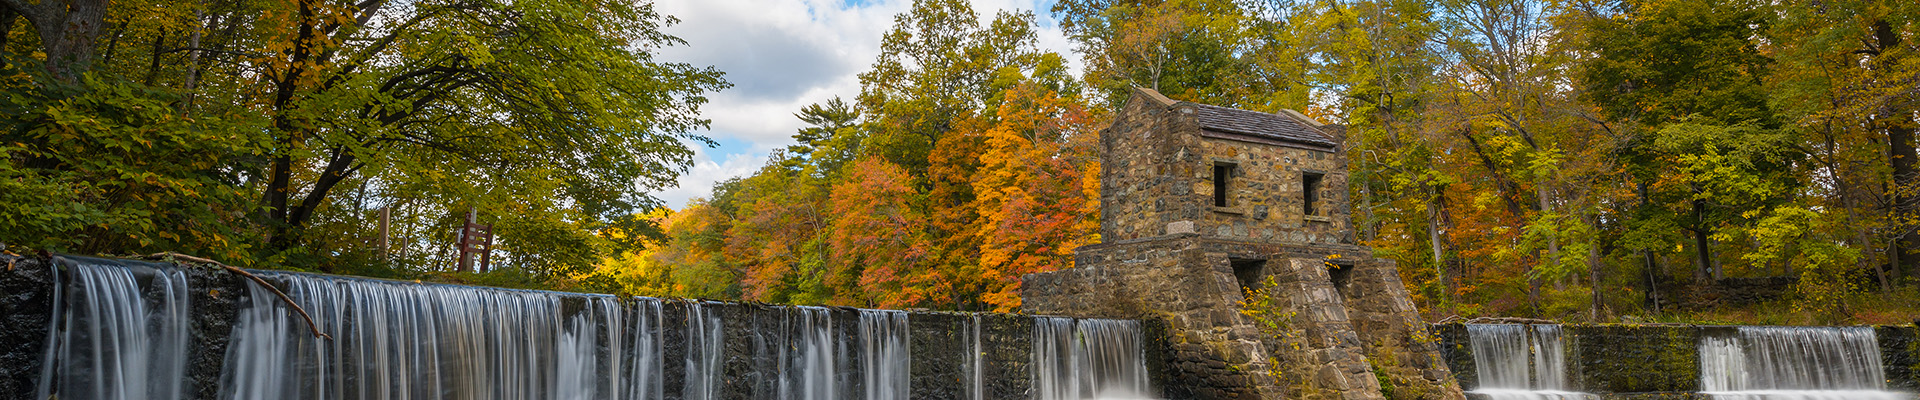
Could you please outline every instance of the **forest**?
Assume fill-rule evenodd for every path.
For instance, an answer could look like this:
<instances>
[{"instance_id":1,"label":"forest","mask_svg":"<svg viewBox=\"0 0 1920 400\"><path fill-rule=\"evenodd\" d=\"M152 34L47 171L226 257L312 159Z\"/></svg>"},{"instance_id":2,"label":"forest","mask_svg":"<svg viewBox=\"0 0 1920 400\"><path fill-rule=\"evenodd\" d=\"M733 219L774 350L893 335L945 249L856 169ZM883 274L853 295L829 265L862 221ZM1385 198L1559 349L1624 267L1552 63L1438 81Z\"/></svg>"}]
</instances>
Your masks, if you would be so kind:
<instances>
[{"instance_id":1,"label":"forest","mask_svg":"<svg viewBox=\"0 0 1920 400\"><path fill-rule=\"evenodd\" d=\"M984 13L959 0L919 0L895 18L857 91L771 118L797 118L808 125L754 174L717 184L711 195L674 210L650 194L672 185L704 138L700 104L730 85L718 69L655 59L660 48L686 44L661 30L678 21L643 2L528 0L199 0L0 0L0 73L8 98L0 104L0 242L24 250L127 255L176 250L245 266L501 286L778 303L978 311L1018 311L1021 275L1072 267L1074 248L1099 242L1099 134L1136 86L1182 100L1266 112L1290 109L1343 126L1356 240L1394 261L1427 317L1517 316L1600 322L1902 323L1920 310L1920 153L1920 3L1891 1L1523 0L1060 0L1048 11L1076 45L1071 55L1038 47L1039 18L1030 12ZM494 223L500 271L451 272L454 232L470 209ZM1717 287L1751 281L1786 282L1776 298L1744 306L1699 300ZM375 229L383 213L392 217L390 237Z\"/></svg>"}]
</instances>

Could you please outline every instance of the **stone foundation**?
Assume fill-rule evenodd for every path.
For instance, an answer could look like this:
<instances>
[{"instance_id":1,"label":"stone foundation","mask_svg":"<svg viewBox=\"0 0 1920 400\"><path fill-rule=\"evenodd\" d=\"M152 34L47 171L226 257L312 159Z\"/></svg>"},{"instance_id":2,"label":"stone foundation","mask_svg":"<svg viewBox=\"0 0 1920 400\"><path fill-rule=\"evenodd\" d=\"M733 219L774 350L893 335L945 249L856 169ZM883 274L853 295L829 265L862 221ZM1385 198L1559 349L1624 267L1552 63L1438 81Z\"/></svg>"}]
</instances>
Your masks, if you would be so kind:
<instances>
[{"instance_id":1,"label":"stone foundation","mask_svg":"<svg viewBox=\"0 0 1920 400\"><path fill-rule=\"evenodd\" d=\"M1195 234L1180 234L1087 246L1078 251L1074 269L1025 276L1022 309L1030 313L1161 320L1167 328L1162 338L1165 361L1165 395L1178 399L1317 399L1462 399L1433 340L1407 296L1392 262L1372 258L1366 249L1349 245L1310 245L1251 242L1208 238ZM1273 300L1255 312L1270 317L1256 318L1245 313L1243 284L1271 282Z\"/></svg>"}]
</instances>

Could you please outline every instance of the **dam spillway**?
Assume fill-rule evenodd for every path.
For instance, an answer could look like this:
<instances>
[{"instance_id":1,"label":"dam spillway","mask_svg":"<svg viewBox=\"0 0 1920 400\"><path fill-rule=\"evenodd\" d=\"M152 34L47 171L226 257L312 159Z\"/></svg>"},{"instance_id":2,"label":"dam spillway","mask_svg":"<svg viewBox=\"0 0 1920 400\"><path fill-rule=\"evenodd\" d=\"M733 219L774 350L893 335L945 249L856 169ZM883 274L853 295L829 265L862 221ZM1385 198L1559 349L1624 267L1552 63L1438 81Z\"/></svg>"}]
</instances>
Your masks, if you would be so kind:
<instances>
[{"instance_id":1,"label":"dam spillway","mask_svg":"<svg viewBox=\"0 0 1920 400\"><path fill-rule=\"evenodd\" d=\"M123 260L55 256L44 272L44 293L22 293L47 311L35 324L39 339L18 328L0 340L9 349L32 348L31 366L7 365L0 398L113 399L777 399L784 400L948 398L983 399L1071 399L1150 395L1143 328L1138 321L743 304L485 288L269 271L252 272L285 292L331 339L316 337L299 313L258 285L219 270Z\"/></svg>"},{"instance_id":2,"label":"dam spillway","mask_svg":"<svg viewBox=\"0 0 1920 400\"><path fill-rule=\"evenodd\" d=\"M1920 383L1920 328L1910 325L1832 327L1657 325L1439 324L1433 326L1448 364L1470 399L1557 399L1574 398L1615 399L1672 398L1732 400L1878 400L1915 399Z\"/></svg>"},{"instance_id":3,"label":"dam spillway","mask_svg":"<svg viewBox=\"0 0 1920 400\"><path fill-rule=\"evenodd\" d=\"M1577 400L1591 398L1588 394L1575 391L1568 383L1561 326L1548 324L1468 324L1467 328L1471 343L1475 365L1480 366L1477 389L1467 392L1496 400Z\"/></svg>"},{"instance_id":4,"label":"dam spillway","mask_svg":"<svg viewBox=\"0 0 1920 400\"><path fill-rule=\"evenodd\" d=\"M1836 400L1840 399L1881 400L1908 399L1911 395L1888 391L1876 333L1870 327L1799 327L1743 326L1730 333L1702 336L1700 345L1701 391L1719 400Z\"/></svg>"}]
</instances>

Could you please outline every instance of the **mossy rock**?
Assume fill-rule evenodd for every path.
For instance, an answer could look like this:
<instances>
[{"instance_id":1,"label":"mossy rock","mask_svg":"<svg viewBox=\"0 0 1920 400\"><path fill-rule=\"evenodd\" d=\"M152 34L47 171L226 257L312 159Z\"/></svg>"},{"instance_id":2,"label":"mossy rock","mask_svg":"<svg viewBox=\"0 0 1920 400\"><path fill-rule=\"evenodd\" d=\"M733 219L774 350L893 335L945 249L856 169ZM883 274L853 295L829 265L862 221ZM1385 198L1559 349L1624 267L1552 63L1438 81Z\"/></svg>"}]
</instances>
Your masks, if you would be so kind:
<instances>
[{"instance_id":1,"label":"mossy rock","mask_svg":"<svg viewBox=\"0 0 1920 400\"><path fill-rule=\"evenodd\" d=\"M1602 326L1566 326L1578 371L1577 375L1586 392L1603 393L1693 392L1699 389L1698 344L1703 328L1687 326L1647 326L1606 325Z\"/></svg>"},{"instance_id":2,"label":"mossy rock","mask_svg":"<svg viewBox=\"0 0 1920 400\"><path fill-rule=\"evenodd\" d=\"M1439 340L1439 347L1441 355L1462 390L1472 390L1477 388L1478 381L1477 370L1472 352L1470 336L1464 324L1454 323L1432 325L1431 330Z\"/></svg>"},{"instance_id":3,"label":"mossy rock","mask_svg":"<svg viewBox=\"0 0 1920 400\"><path fill-rule=\"evenodd\" d=\"M1880 346L1888 389L1911 392L1920 390L1920 329L1913 325L1887 325L1874 327Z\"/></svg>"}]
</instances>

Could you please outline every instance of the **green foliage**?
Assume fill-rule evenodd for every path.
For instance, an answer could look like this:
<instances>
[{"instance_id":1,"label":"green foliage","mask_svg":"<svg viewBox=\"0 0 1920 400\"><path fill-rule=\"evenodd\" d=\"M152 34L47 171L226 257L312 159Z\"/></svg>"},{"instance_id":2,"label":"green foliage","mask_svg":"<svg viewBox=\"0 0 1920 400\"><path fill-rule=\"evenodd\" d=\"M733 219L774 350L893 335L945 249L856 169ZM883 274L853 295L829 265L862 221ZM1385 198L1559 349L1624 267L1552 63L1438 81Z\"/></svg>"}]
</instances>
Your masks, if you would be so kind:
<instances>
[{"instance_id":1,"label":"green foliage","mask_svg":"<svg viewBox=\"0 0 1920 400\"><path fill-rule=\"evenodd\" d=\"M234 264L404 277L452 266L451 235L469 209L495 228L495 265L519 268L543 279L563 279L660 231L634 215L659 205L647 192L672 185L693 154L684 143L711 144L692 132L708 123L697 115L706 93L728 87L717 70L653 59L658 49L683 43L659 30L674 21L648 5L622 1L222 2L166 3L48 0L47 7L105 6L103 20L90 24L112 28L74 43L92 43L92 62L46 59L66 39L9 34L0 55L6 93L4 133L0 133L1 241L60 251L119 254L168 250L212 257ZM21 73L52 61L75 69L74 78ZM375 230L382 209L390 211L393 234L385 255Z\"/></svg>"},{"instance_id":2,"label":"green foliage","mask_svg":"<svg viewBox=\"0 0 1920 400\"><path fill-rule=\"evenodd\" d=\"M86 77L78 86L43 86L10 69L0 130L0 219L0 243L66 252L126 254L177 251L212 256L247 266L261 232L245 218L253 209L251 194L240 185L248 166L232 162L259 156L258 121L183 117L176 112L177 92L111 78Z\"/></svg>"}]
</instances>

